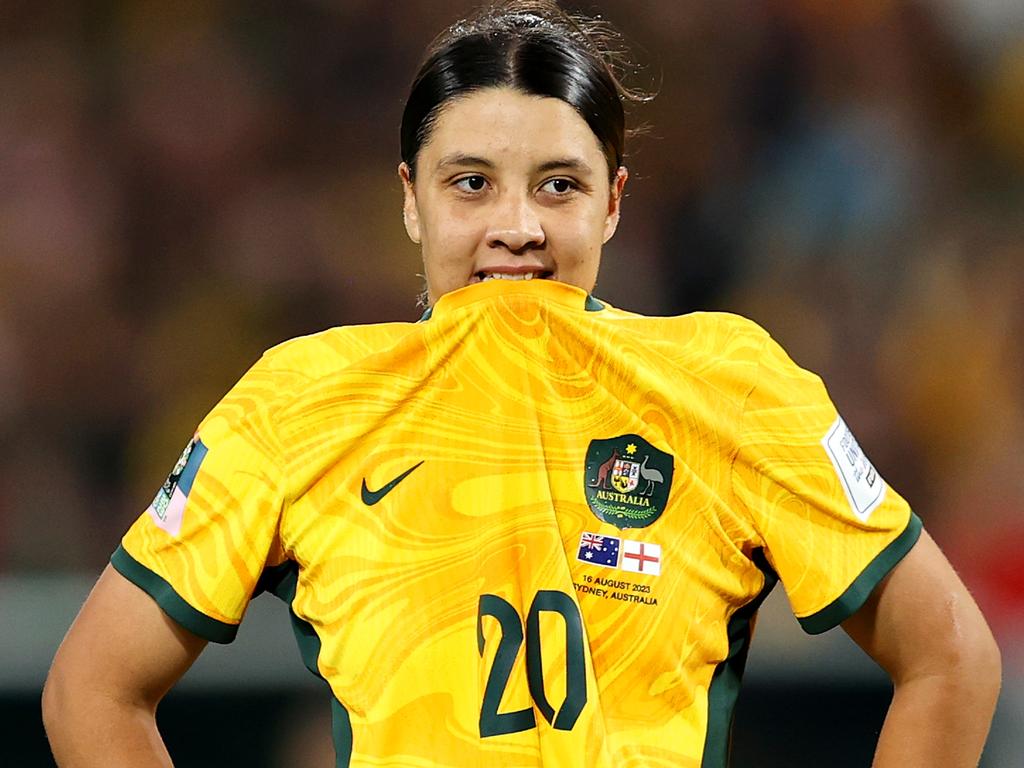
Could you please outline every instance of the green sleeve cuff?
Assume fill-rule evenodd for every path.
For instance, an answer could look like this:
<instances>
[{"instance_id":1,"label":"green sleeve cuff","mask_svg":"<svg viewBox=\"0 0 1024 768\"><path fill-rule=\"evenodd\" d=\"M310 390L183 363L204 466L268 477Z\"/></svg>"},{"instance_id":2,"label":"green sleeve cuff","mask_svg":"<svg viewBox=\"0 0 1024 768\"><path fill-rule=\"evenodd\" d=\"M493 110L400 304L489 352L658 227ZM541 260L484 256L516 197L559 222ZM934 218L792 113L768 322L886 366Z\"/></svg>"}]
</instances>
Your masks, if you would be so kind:
<instances>
[{"instance_id":1,"label":"green sleeve cuff","mask_svg":"<svg viewBox=\"0 0 1024 768\"><path fill-rule=\"evenodd\" d=\"M120 545L111 557L111 564L120 574L151 596L167 615L187 630L207 640L218 643L229 643L235 638L239 625L222 622L200 612L180 597L171 585L163 578L136 560Z\"/></svg>"},{"instance_id":2,"label":"green sleeve cuff","mask_svg":"<svg viewBox=\"0 0 1024 768\"><path fill-rule=\"evenodd\" d=\"M807 634L819 634L836 626L859 610L879 583L911 549L917 541L922 530L922 522L912 511L907 525L903 532L874 558L847 589L834 601L822 609L806 617L798 617L799 623Z\"/></svg>"}]
</instances>

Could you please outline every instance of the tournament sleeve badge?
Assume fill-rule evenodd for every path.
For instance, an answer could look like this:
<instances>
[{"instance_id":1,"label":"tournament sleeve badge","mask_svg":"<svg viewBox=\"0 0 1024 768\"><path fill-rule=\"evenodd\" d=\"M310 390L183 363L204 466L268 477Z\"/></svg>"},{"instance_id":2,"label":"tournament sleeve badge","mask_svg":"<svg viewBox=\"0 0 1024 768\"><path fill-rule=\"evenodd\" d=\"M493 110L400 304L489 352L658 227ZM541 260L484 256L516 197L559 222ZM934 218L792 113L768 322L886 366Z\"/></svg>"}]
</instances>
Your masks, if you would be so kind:
<instances>
[{"instance_id":1,"label":"tournament sleeve badge","mask_svg":"<svg viewBox=\"0 0 1024 768\"><path fill-rule=\"evenodd\" d=\"M674 462L672 455L657 449L637 434L627 434L612 438L591 440L586 454L584 478L584 490L588 505L597 518L620 529L647 527L657 520L666 508L672 481Z\"/></svg>"},{"instance_id":2,"label":"tournament sleeve badge","mask_svg":"<svg viewBox=\"0 0 1024 768\"><path fill-rule=\"evenodd\" d=\"M872 513L884 500L886 493L886 485L860 447L857 441L842 418L838 416L821 441L837 475L851 509L859 520L866 522Z\"/></svg>"},{"instance_id":3,"label":"tournament sleeve badge","mask_svg":"<svg viewBox=\"0 0 1024 768\"><path fill-rule=\"evenodd\" d=\"M170 474L147 510L157 526L173 536L177 537L180 531L187 499L201 464L207 454L208 450L196 434L187 445Z\"/></svg>"}]
</instances>

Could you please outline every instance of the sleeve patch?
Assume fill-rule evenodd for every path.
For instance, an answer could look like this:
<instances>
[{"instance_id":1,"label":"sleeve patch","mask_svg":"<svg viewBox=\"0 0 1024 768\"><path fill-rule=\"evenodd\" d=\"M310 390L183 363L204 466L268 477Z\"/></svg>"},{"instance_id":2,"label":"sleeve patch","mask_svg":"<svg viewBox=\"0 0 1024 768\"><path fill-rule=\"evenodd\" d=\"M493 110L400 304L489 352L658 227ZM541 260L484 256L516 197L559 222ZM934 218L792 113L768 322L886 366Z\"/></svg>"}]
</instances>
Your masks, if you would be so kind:
<instances>
[{"instance_id":1,"label":"sleeve patch","mask_svg":"<svg viewBox=\"0 0 1024 768\"><path fill-rule=\"evenodd\" d=\"M147 510L157 526L173 536L177 537L180 531L187 499L199 468L208 451L206 447L196 435L186 447L171 473Z\"/></svg>"},{"instance_id":2,"label":"sleeve patch","mask_svg":"<svg viewBox=\"0 0 1024 768\"><path fill-rule=\"evenodd\" d=\"M886 485L861 449L851 431L840 416L836 418L821 442L837 474L853 513L863 522L867 521L871 514L884 500L886 493Z\"/></svg>"}]
</instances>

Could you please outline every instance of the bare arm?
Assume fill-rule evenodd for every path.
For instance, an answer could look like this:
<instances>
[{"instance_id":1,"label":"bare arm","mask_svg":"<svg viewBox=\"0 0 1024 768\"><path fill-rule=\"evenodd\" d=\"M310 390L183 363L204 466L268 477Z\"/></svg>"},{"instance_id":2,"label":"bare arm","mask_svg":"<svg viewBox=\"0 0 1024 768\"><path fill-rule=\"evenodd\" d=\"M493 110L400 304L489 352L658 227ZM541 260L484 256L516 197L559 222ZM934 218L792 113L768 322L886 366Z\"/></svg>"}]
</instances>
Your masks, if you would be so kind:
<instances>
[{"instance_id":1,"label":"bare arm","mask_svg":"<svg viewBox=\"0 0 1024 768\"><path fill-rule=\"evenodd\" d=\"M1000 684L1000 654L987 625L973 599L933 540L924 531L919 541L856 614L842 624L847 633L888 672L894 683L894 696L880 736L873 765L878 768L966 768L978 764L993 715Z\"/></svg>"},{"instance_id":2,"label":"bare arm","mask_svg":"<svg viewBox=\"0 0 1024 768\"><path fill-rule=\"evenodd\" d=\"M173 765L156 728L155 713L158 702L195 660L207 642L173 622L148 595L108 566L101 576L67 634L56 655L43 692L43 716L48 738L58 765L62 768L147 768Z\"/></svg>"}]
</instances>

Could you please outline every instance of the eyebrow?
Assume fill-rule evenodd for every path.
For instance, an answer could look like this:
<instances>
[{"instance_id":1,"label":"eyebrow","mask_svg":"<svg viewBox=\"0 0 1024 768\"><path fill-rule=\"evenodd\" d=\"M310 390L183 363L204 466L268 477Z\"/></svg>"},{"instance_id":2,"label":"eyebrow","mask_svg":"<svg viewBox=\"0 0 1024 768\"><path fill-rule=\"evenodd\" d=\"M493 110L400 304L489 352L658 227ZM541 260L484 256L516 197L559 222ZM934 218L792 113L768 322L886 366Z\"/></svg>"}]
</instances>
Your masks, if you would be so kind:
<instances>
[{"instance_id":1,"label":"eyebrow","mask_svg":"<svg viewBox=\"0 0 1024 768\"><path fill-rule=\"evenodd\" d=\"M460 152L455 152L441 158L437 166L438 171L451 167L461 167L466 166L494 168L495 164L491 161L483 157L468 154Z\"/></svg>"},{"instance_id":2,"label":"eyebrow","mask_svg":"<svg viewBox=\"0 0 1024 768\"><path fill-rule=\"evenodd\" d=\"M439 172L452 167L481 167L491 169L495 168L496 164L487 158L460 152L455 152L441 158L436 168ZM591 166L582 159L577 157L568 156L549 160L542 163L537 167L536 172L545 173L553 170L566 169L582 174L588 174L593 173Z\"/></svg>"},{"instance_id":3,"label":"eyebrow","mask_svg":"<svg viewBox=\"0 0 1024 768\"><path fill-rule=\"evenodd\" d=\"M544 162L539 166L537 170L542 173L554 170L567 169L574 171L581 174L591 174L593 171L590 165L580 158L574 157L565 157Z\"/></svg>"}]
</instances>

